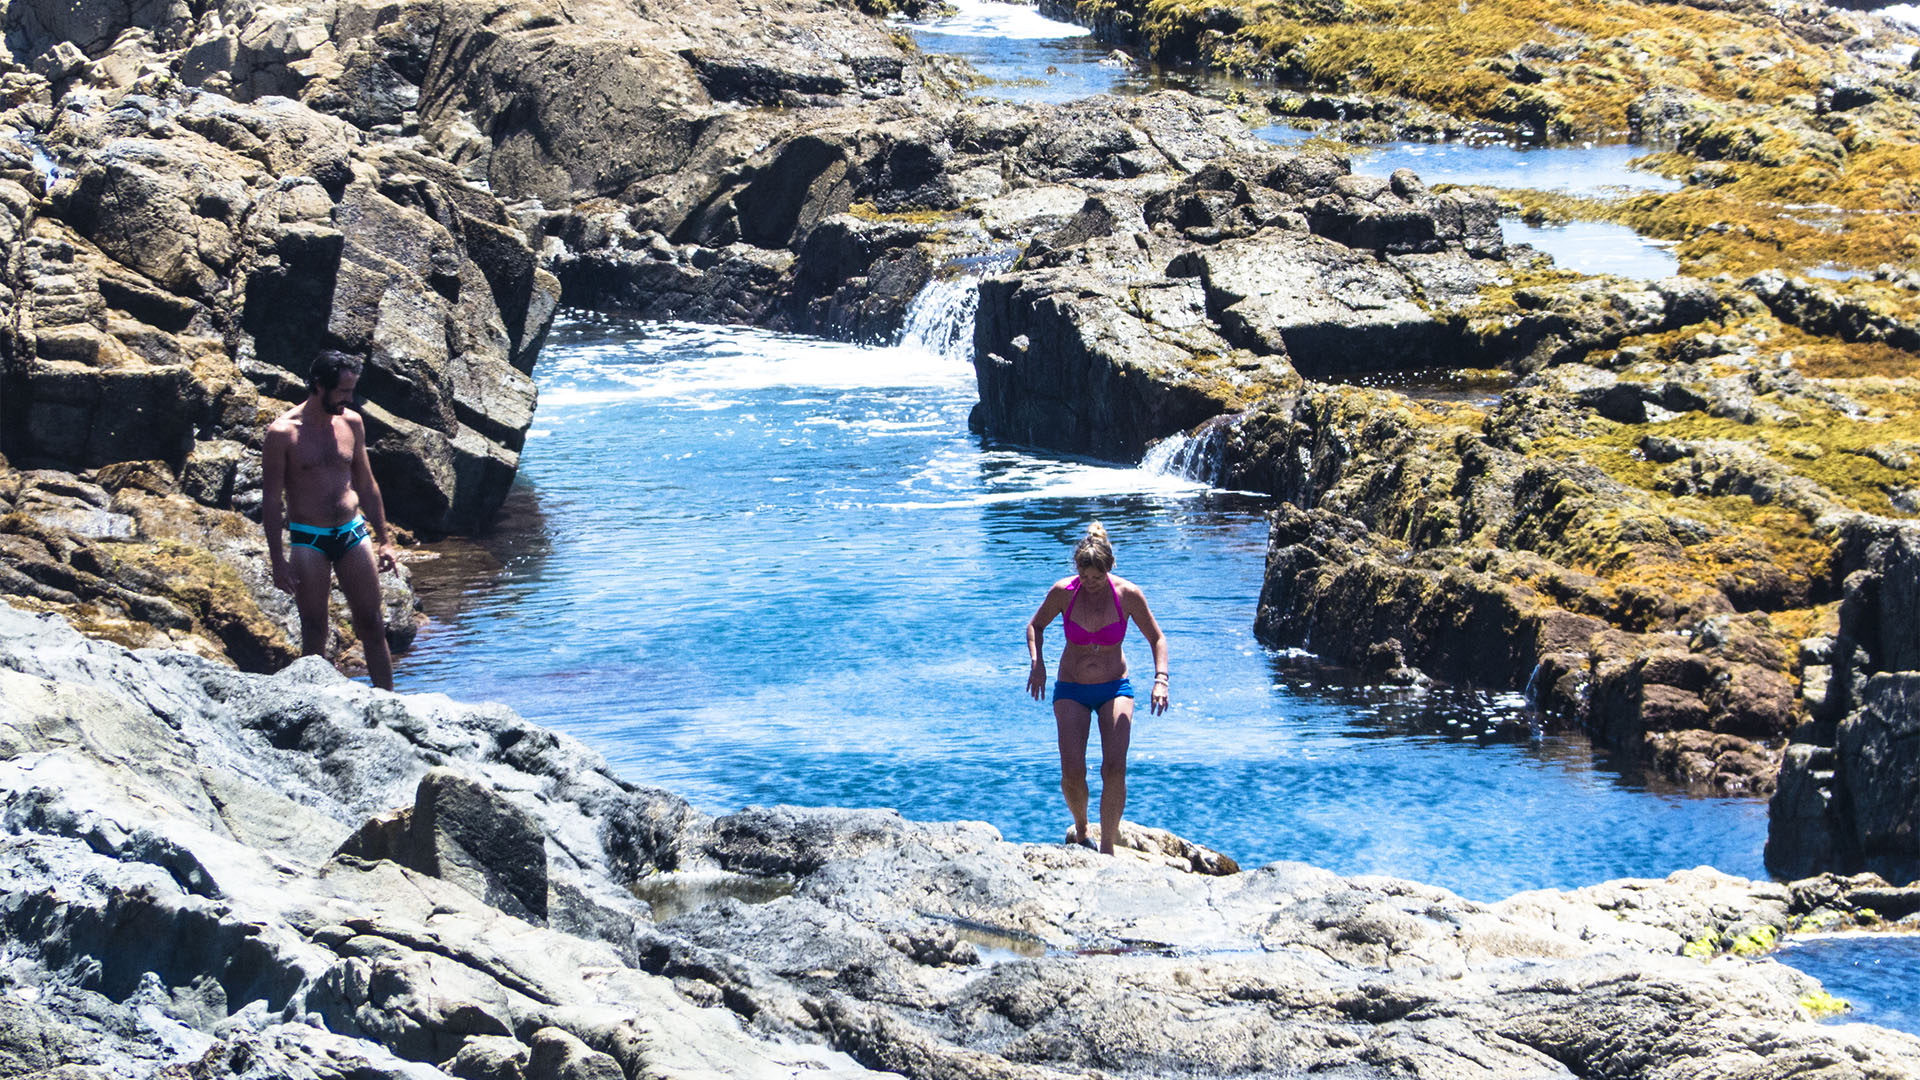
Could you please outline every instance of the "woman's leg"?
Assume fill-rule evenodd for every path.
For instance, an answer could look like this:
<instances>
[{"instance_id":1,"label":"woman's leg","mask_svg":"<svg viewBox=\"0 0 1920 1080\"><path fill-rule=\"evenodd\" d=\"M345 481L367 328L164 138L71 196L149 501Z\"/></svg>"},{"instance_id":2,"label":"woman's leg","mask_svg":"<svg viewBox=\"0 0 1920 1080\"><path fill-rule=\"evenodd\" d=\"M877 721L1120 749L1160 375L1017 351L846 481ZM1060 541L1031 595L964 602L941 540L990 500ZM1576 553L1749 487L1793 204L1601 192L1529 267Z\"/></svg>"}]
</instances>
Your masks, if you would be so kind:
<instances>
[{"instance_id":1,"label":"woman's leg","mask_svg":"<svg viewBox=\"0 0 1920 1080\"><path fill-rule=\"evenodd\" d=\"M1078 843L1087 840L1089 790L1087 785L1085 756L1093 711L1085 705L1064 698L1053 701L1056 723L1061 772L1060 786L1074 821L1074 838Z\"/></svg>"},{"instance_id":2,"label":"woman's leg","mask_svg":"<svg viewBox=\"0 0 1920 1080\"><path fill-rule=\"evenodd\" d=\"M1118 697L1102 705L1099 711L1099 726L1102 748L1102 789L1100 809L1102 827L1100 851L1112 855L1117 839L1127 796L1126 781L1127 757L1130 741L1131 721L1134 710L1134 700L1130 697Z\"/></svg>"}]
</instances>

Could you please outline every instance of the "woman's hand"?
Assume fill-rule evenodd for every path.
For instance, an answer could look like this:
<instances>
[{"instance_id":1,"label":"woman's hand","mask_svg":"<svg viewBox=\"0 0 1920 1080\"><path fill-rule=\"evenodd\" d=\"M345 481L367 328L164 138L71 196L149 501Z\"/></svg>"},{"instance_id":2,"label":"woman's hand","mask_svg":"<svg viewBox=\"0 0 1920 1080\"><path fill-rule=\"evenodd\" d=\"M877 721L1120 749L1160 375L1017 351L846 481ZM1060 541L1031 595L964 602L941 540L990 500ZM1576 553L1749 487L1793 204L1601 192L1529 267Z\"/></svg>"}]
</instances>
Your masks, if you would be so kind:
<instances>
[{"instance_id":1,"label":"woman's hand","mask_svg":"<svg viewBox=\"0 0 1920 1080\"><path fill-rule=\"evenodd\" d=\"M1158 680L1154 682L1150 697L1150 713L1157 716L1165 713L1169 703L1169 685L1167 680Z\"/></svg>"},{"instance_id":2,"label":"woman's hand","mask_svg":"<svg viewBox=\"0 0 1920 1080\"><path fill-rule=\"evenodd\" d=\"M1027 684L1027 691L1036 700L1040 700L1045 690L1046 676L1046 670L1043 660L1036 659L1031 662Z\"/></svg>"}]
</instances>

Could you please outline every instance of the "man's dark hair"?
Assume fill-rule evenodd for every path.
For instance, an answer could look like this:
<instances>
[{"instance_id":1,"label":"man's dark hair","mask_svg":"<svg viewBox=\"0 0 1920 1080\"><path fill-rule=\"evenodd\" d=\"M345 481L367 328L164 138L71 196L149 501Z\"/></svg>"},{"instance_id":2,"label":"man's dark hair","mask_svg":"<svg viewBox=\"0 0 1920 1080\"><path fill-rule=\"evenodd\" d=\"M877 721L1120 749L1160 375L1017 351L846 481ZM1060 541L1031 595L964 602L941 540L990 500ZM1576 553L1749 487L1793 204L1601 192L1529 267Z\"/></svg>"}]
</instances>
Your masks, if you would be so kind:
<instances>
[{"instance_id":1,"label":"man's dark hair","mask_svg":"<svg viewBox=\"0 0 1920 1080\"><path fill-rule=\"evenodd\" d=\"M338 387L341 376L347 374L360 375L363 368L363 360L357 356L333 350L324 350L317 355L310 368L307 383L311 391L327 391Z\"/></svg>"}]
</instances>

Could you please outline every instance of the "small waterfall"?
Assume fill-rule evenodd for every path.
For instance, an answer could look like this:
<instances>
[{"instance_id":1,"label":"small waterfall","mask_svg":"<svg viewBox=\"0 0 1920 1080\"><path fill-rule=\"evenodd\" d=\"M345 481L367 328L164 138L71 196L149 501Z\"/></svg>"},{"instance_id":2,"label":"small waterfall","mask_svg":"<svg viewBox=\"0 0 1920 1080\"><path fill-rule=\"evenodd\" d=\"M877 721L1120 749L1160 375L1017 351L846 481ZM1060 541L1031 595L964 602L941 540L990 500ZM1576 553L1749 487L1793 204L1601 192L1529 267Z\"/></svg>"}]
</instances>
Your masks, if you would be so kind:
<instances>
[{"instance_id":1,"label":"small waterfall","mask_svg":"<svg viewBox=\"0 0 1920 1080\"><path fill-rule=\"evenodd\" d=\"M1216 486L1221 483L1224 473L1227 432L1238 416L1219 416L1205 422L1191 432L1168 436L1149 447L1139 467L1147 471L1183 477Z\"/></svg>"},{"instance_id":2,"label":"small waterfall","mask_svg":"<svg viewBox=\"0 0 1920 1080\"><path fill-rule=\"evenodd\" d=\"M974 330L979 298L978 287L980 280L1011 265L1016 254L1012 252L995 252L954 261L949 267L959 271L935 277L908 305L897 345L920 349L951 360L970 363L974 360Z\"/></svg>"},{"instance_id":3,"label":"small waterfall","mask_svg":"<svg viewBox=\"0 0 1920 1080\"><path fill-rule=\"evenodd\" d=\"M899 344L904 347L921 349L945 358L970 363L974 357L973 347L974 327L978 304L978 279L969 275L933 279L909 304L900 334Z\"/></svg>"}]
</instances>

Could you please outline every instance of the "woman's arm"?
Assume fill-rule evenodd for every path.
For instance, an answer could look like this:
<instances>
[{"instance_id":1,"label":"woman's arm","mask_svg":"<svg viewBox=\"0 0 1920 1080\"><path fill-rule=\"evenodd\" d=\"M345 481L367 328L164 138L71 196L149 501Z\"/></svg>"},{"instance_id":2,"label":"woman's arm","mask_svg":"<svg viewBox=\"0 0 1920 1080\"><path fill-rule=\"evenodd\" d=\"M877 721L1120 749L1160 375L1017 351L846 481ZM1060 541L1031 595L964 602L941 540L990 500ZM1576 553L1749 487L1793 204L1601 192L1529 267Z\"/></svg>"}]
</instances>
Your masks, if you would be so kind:
<instances>
[{"instance_id":1,"label":"woman's arm","mask_svg":"<svg viewBox=\"0 0 1920 1080\"><path fill-rule=\"evenodd\" d=\"M1152 650L1154 673L1149 705L1151 714L1158 715L1166 711L1169 699L1170 675L1167 639L1151 612L1143 591L1135 584L1122 592L1122 599Z\"/></svg>"},{"instance_id":2,"label":"woman's arm","mask_svg":"<svg viewBox=\"0 0 1920 1080\"><path fill-rule=\"evenodd\" d=\"M1065 607L1066 590L1057 585L1050 589L1047 596L1026 627L1026 639L1030 660L1027 687L1028 693L1038 701L1045 691L1046 677L1043 640L1045 628Z\"/></svg>"}]
</instances>

